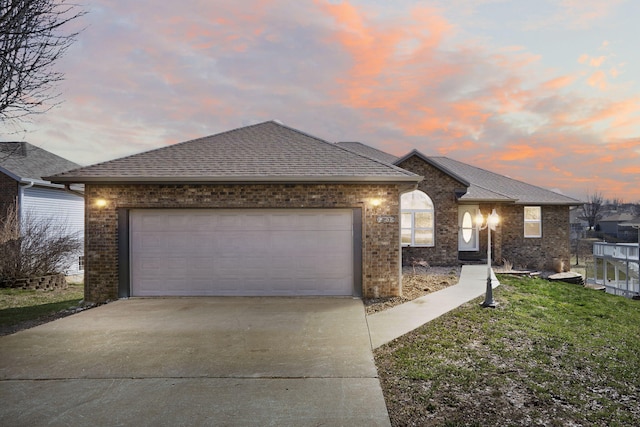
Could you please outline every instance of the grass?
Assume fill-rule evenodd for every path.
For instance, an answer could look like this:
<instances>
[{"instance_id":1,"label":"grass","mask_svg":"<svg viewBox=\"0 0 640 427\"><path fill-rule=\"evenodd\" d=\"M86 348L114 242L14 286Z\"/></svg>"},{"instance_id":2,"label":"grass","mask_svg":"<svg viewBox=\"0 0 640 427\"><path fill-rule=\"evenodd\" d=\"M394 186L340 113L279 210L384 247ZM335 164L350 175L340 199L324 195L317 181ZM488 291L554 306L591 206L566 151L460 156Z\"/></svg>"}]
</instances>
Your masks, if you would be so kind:
<instances>
[{"instance_id":1,"label":"grass","mask_svg":"<svg viewBox=\"0 0 640 427\"><path fill-rule=\"evenodd\" d=\"M640 302L560 282L502 276L494 295L500 305L495 309L483 309L479 307L481 299L465 305L376 350L375 355L382 386L393 425L442 425L459 426L490 425L558 425L623 426L640 424Z\"/></svg>"},{"instance_id":2,"label":"grass","mask_svg":"<svg viewBox=\"0 0 640 427\"><path fill-rule=\"evenodd\" d=\"M37 321L48 317L54 314L67 309L78 306L83 297L83 284L71 284L65 289L43 290L26 290L10 288L0 288L0 327L6 328L14 326L26 321Z\"/></svg>"}]
</instances>

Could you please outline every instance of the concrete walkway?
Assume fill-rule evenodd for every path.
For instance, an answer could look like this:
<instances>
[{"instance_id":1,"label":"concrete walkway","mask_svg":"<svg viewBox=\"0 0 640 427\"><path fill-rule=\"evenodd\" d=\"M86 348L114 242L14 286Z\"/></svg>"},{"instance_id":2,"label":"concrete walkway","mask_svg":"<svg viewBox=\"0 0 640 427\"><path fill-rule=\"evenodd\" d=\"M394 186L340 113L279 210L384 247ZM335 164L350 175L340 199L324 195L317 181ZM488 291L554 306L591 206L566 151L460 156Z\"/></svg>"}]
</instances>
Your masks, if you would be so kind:
<instances>
[{"instance_id":1,"label":"concrete walkway","mask_svg":"<svg viewBox=\"0 0 640 427\"><path fill-rule=\"evenodd\" d=\"M480 296L485 294L487 281L487 265L463 265L458 284L381 312L367 316L369 330L372 346L375 349L390 341L407 333L461 305ZM499 283L492 270L492 288L498 287Z\"/></svg>"}]
</instances>

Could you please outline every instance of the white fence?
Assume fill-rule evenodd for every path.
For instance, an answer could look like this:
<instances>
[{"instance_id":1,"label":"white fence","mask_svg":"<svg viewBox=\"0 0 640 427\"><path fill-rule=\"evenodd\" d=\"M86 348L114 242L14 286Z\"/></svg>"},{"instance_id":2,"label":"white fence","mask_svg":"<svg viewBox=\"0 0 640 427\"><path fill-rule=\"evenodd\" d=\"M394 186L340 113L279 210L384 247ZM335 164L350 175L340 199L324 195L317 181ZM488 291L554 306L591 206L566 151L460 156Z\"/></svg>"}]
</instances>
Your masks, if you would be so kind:
<instances>
[{"instance_id":1,"label":"white fence","mask_svg":"<svg viewBox=\"0 0 640 427\"><path fill-rule=\"evenodd\" d=\"M594 263L594 278L587 278L587 283L590 283L604 286L607 292L612 294L630 297L640 296L640 282L639 278L640 254L640 249L638 244L613 244L596 242L593 247ZM609 274L612 267L613 275ZM598 271L602 277L599 277Z\"/></svg>"}]
</instances>

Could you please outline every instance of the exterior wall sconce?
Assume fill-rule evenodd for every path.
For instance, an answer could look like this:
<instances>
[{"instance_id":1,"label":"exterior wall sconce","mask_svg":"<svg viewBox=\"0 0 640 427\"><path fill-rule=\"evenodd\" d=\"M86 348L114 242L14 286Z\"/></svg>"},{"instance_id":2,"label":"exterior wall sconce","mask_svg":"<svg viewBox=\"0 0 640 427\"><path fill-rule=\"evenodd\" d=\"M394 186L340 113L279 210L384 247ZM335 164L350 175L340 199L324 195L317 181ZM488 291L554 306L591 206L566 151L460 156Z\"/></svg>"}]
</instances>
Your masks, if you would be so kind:
<instances>
[{"instance_id":1,"label":"exterior wall sconce","mask_svg":"<svg viewBox=\"0 0 640 427\"><path fill-rule=\"evenodd\" d=\"M107 206L107 202L106 200L102 198L99 198L95 200L95 206L99 208L103 208Z\"/></svg>"},{"instance_id":2,"label":"exterior wall sconce","mask_svg":"<svg viewBox=\"0 0 640 427\"><path fill-rule=\"evenodd\" d=\"M500 218L495 209L493 209L491 214L487 215L486 220L479 209L475 219L475 221L479 230L488 229L487 262L487 280L485 301L480 305L483 307L488 307L495 308L497 305L493 298L491 272L492 274L491 265L491 230L495 231L498 224L499 224Z\"/></svg>"},{"instance_id":3,"label":"exterior wall sconce","mask_svg":"<svg viewBox=\"0 0 640 427\"><path fill-rule=\"evenodd\" d=\"M377 207L381 205L381 203L382 203L380 199L375 198L370 201L370 202L373 207Z\"/></svg>"}]
</instances>

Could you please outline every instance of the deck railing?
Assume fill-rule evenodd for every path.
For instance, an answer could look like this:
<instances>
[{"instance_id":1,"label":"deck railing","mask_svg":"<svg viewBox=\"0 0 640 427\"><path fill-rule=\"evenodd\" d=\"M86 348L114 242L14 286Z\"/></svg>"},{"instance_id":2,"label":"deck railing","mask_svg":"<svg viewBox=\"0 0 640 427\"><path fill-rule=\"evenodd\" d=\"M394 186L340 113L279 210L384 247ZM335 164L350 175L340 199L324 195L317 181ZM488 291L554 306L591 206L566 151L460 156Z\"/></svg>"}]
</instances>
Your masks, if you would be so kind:
<instances>
[{"instance_id":1,"label":"deck railing","mask_svg":"<svg viewBox=\"0 0 640 427\"><path fill-rule=\"evenodd\" d=\"M640 261L639 254L640 252L638 244L626 244L624 243L616 244L600 242L595 242L593 245L593 255L597 257L606 257L621 260Z\"/></svg>"},{"instance_id":2,"label":"deck railing","mask_svg":"<svg viewBox=\"0 0 640 427\"><path fill-rule=\"evenodd\" d=\"M617 244L596 242L593 247L594 263L594 278L587 277L587 283L595 284L604 286L607 292L617 295L622 295L628 297L636 297L640 295L640 282L639 278L640 260L640 247L636 244ZM610 267L613 271L611 276ZM600 278L598 273L600 271Z\"/></svg>"}]
</instances>

